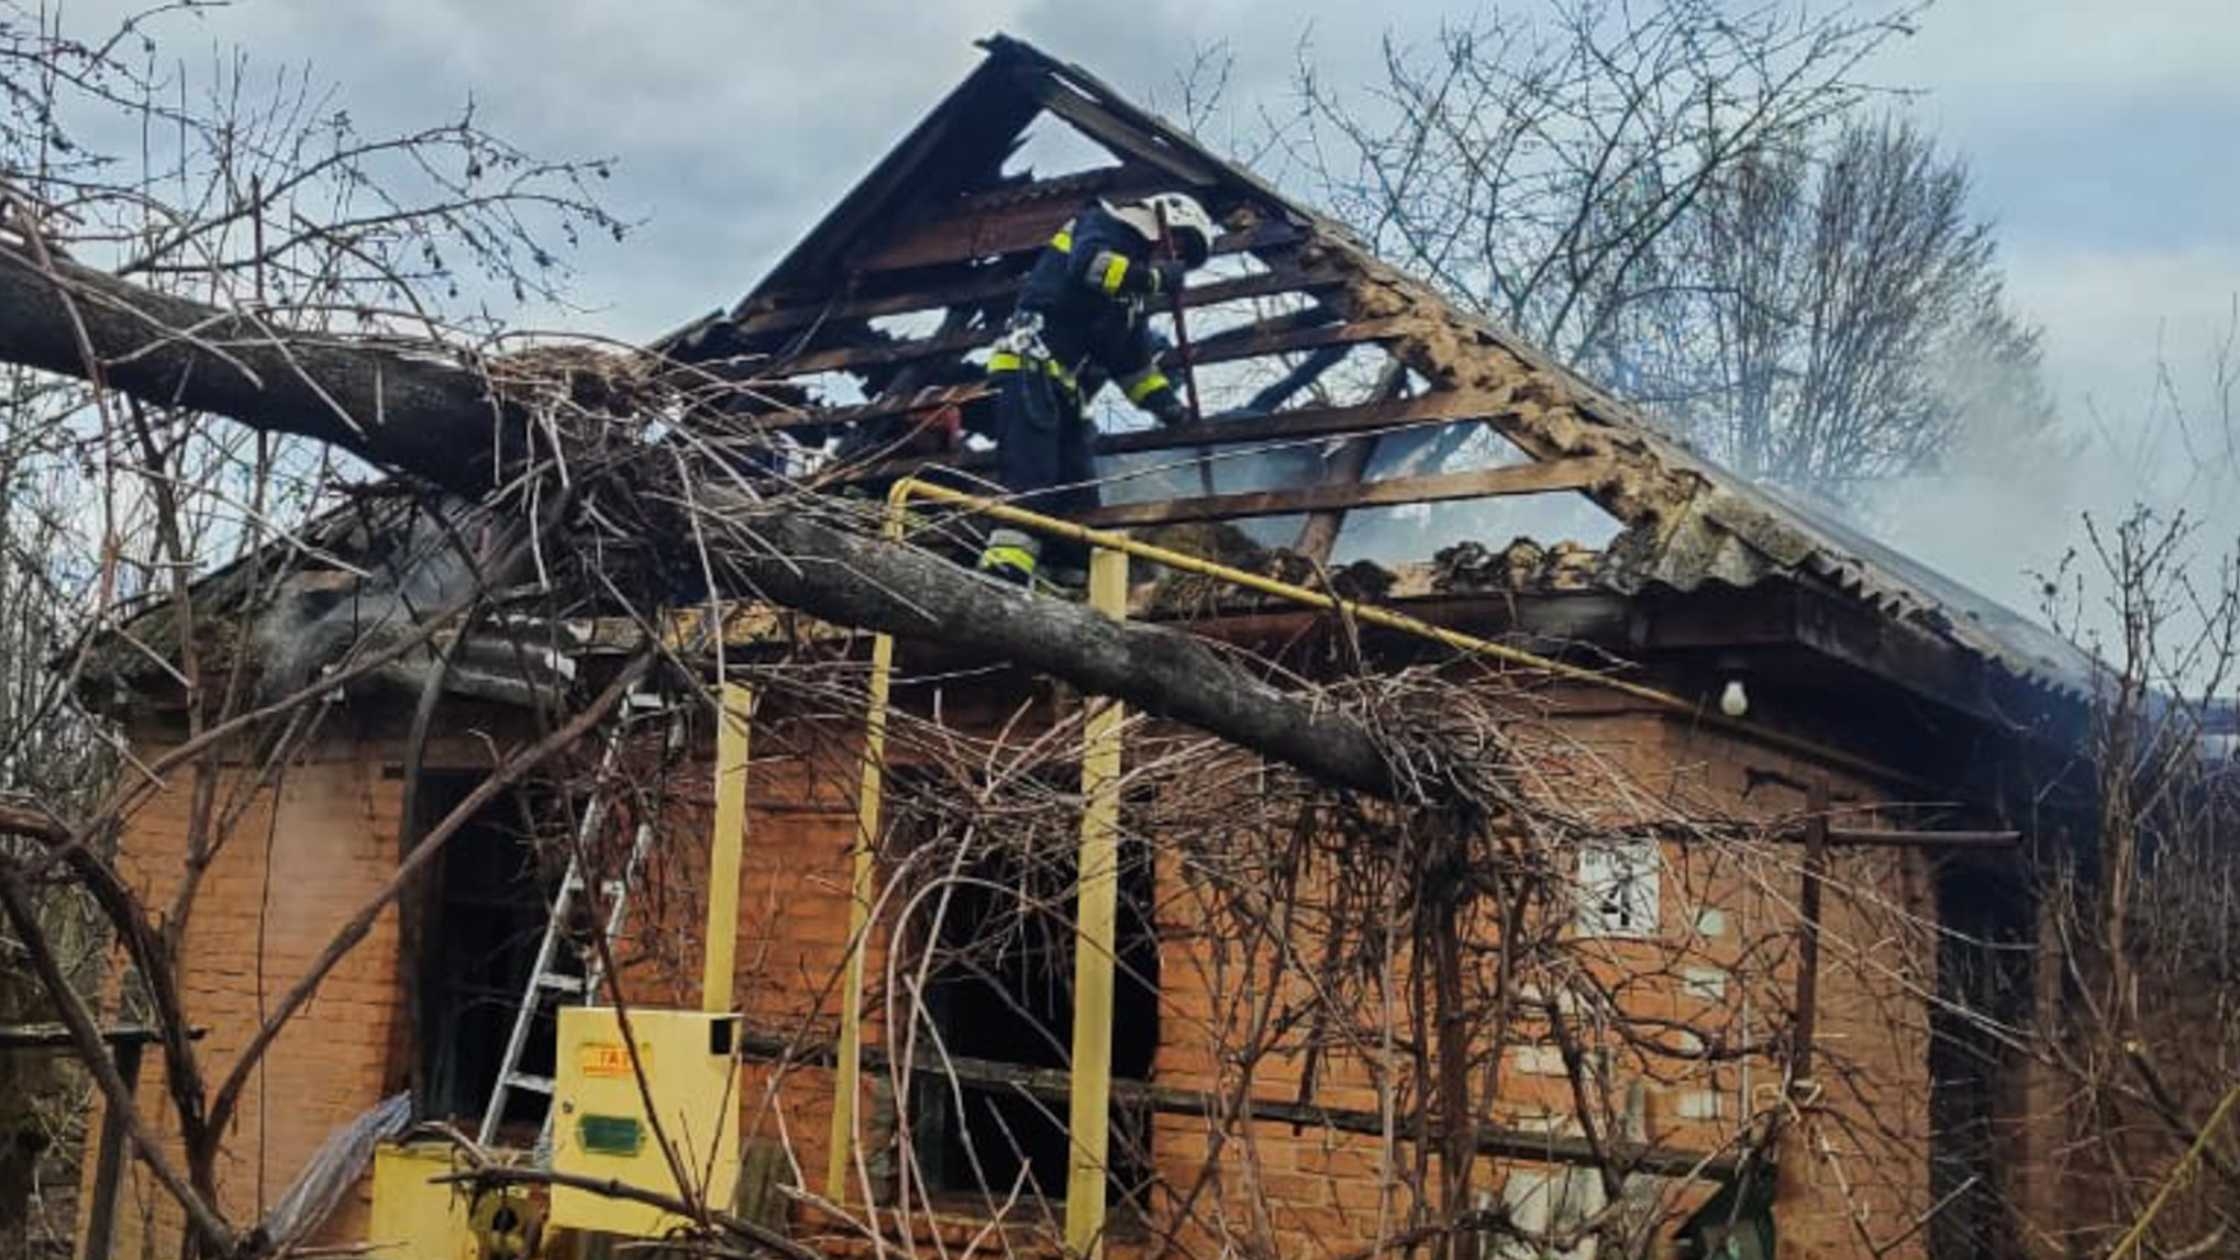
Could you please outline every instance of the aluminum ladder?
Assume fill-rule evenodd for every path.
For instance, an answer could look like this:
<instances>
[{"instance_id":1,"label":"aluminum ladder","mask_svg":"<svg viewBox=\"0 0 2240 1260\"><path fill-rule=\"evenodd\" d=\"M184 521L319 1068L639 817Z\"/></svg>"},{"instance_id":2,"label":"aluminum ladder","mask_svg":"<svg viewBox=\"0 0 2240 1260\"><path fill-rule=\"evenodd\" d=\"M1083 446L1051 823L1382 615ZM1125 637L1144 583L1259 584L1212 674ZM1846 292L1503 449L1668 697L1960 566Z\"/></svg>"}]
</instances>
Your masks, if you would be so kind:
<instances>
[{"instance_id":1,"label":"aluminum ladder","mask_svg":"<svg viewBox=\"0 0 2240 1260\"><path fill-rule=\"evenodd\" d=\"M535 1024L547 1003L574 997L587 1006L595 1002L604 971L598 950L580 951L581 972L563 971L559 965L570 951L565 940L575 900L588 890L580 860L607 815L606 785L632 728L650 712L668 707L660 695L635 690L624 699L623 712L610 724L598 771L599 790L593 794L577 824L570 859L555 898L478 1132L476 1142L487 1147L493 1140L514 1091L544 1096L547 1104L537 1146L540 1157L549 1147L555 1078L521 1072L521 1065ZM626 925L629 894L653 840L652 822L641 817L620 876L600 882L609 907L603 935L610 944ZM683 742L682 710L672 710L668 739L672 749Z\"/></svg>"}]
</instances>

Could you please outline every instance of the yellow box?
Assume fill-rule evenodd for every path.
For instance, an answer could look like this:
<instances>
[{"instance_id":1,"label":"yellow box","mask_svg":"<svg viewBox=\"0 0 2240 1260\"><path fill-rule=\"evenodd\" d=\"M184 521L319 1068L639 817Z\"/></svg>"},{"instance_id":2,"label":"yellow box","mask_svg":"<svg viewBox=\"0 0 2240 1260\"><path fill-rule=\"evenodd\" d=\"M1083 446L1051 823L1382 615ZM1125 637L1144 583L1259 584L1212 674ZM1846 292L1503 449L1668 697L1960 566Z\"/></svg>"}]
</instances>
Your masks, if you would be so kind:
<instances>
[{"instance_id":1,"label":"yellow box","mask_svg":"<svg viewBox=\"0 0 2240 1260\"><path fill-rule=\"evenodd\" d=\"M657 1144L631 1057L612 1007L562 1007L558 1013L557 1062L552 1165L557 1172L622 1183L675 1198L683 1197L668 1161ZM733 1053L738 1031L737 1015L633 1008L628 1019L660 1128L696 1182L705 1178L707 1203L725 1211L731 1206L739 1170L739 1080ZM556 1185L551 1198L551 1223L562 1227L655 1238L683 1222L659 1208Z\"/></svg>"},{"instance_id":2,"label":"yellow box","mask_svg":"<svg viewBox=\"0 0 2240 1260\"><path fill-rule=\"evenodd\" d=\"M431 1179L460 1170L453 1147L447 1142L403 1144L385 1143L376 1148L373 1164L371 1220L367 1240L375 1249L374 1254L399 1260L468 1260L476 1253L469 1224L469 1196L457 1185L436 1183Z\"/></svg>"}]
</instances>

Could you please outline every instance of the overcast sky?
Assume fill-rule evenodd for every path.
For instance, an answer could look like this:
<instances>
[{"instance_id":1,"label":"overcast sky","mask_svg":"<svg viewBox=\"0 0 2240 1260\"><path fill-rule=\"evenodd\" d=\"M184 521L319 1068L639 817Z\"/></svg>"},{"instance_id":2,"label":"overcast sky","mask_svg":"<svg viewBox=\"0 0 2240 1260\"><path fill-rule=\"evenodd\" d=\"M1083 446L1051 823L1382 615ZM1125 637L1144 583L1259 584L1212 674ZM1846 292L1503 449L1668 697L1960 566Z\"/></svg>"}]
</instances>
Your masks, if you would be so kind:
<instances>
[{"instance_id":1,"label":"overcast sky","mask_svg":"<svg viewBox=\"0 0 2240 1260\"><path fill-rule=\"evenodd\" d=\"M1025 37L1139 95L1166 93L1193 48L1224 41L1237 60L1229 100L1247 104L1283 94L1299 40L1311 25L1314 56L1331 83L1365 83L1383 31L1429 40L1440 17L1485 9L1442 0L1143 0L1095 5L1054 0L734 0L239 0L232 8L168 28L167 47L239 45L260 61L311 63L369 131L433 122L472 96L487 125L545 155L615 156L615 208L644 224L624 245L601 244L579 258L578 296L594 313L571 323L641 340L736 298L976 60L972 39L1000 29ZM1899 541L2017 604L2028 601L2019 573L2057 554L2076 511L2151 493L2173 500L2189 488L2186 465L2159 436L2138 468L2119 466L2104 438L2141 423L2159 352L2195 397L2240 285L2240 3L2216 0L1944 0L1868 68L1873 81L1922 92L1910 108L1974 165L1978 213L1995 221L2015 303L2045 329L2052 378L2069 421L2100 442L2077 486L2011 486L1993 471L1925 492L1920 511L1893 522ZM97 23L116 0L62 0L76 20ZM2218 524L2229 535L2240 514L2227 502Z\"/></svg>"}]
</instances>

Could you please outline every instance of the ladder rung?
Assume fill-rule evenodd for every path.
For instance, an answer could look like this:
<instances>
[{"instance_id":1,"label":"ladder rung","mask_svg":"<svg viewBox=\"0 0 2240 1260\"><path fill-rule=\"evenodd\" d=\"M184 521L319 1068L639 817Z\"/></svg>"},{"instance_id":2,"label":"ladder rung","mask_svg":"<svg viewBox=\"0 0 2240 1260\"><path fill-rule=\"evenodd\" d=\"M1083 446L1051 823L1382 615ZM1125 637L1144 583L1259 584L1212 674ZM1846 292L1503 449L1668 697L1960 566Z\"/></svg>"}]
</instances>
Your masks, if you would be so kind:
<instances>
[{"instance_id":1,"label":"ladder rung","mask_svg":"<svg viewBox=\"0 0 2240 1260\"><path fill-rule=\"evenodd\" d=\"M541 987L571 993L580 993L584 991L584 981L582 977L555 972L545 972L537 975L536 982Z\"/></svg>"},{"instance_id":2,"label":"ladder rung","mask_svg":"<svg viewBox=\"0 0 2240 1260\"><path fill-rule=\"evenodd\" d=\"M554 1093L554 1078L520 1073L507 1073L503 1082L510 1088L549 1095Z\"/></svg>"}]
</instances>

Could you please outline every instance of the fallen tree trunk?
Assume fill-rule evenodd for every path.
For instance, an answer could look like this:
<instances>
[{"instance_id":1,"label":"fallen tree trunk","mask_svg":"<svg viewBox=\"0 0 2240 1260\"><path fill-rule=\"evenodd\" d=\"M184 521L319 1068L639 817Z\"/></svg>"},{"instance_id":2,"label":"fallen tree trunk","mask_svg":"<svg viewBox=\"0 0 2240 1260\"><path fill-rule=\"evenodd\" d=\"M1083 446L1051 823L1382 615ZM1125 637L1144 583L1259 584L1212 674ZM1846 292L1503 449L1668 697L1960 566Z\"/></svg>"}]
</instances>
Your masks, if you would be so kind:
<instances>
[{"instance_id":1,"label":"fallen tree trunk","mask_svg":"<svg viewBox=\"0 0 2240 1260\"><path fill-rule=\"evenodd\" d=\"M437 347L285 331L237 313L150 291L68 261L46 265L11 246L0 245L0 360L92 380L149 402L224 415L259 430L308 436L469 497L484 496L524 449L522 416L491 391L484 375ZM758 514L752 526L768 552L728 555L726 567L747 589L725 593L761 597L836 623L975 648L1226 739L1334 785L1385 795L1393 790L1386 760L1363 725L1315 708L1231 666L1190 636L1162 627L1112 621L1086 608L1005 588L918 549L832 525L805 511Z\"/></svg>"}]
</instances>

